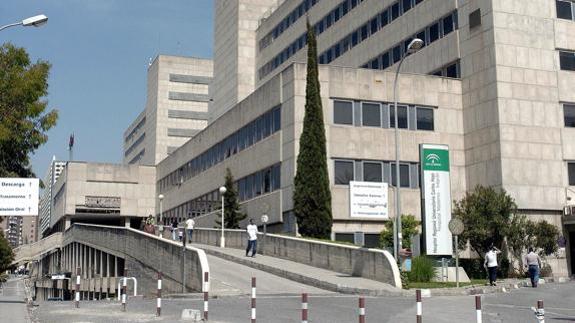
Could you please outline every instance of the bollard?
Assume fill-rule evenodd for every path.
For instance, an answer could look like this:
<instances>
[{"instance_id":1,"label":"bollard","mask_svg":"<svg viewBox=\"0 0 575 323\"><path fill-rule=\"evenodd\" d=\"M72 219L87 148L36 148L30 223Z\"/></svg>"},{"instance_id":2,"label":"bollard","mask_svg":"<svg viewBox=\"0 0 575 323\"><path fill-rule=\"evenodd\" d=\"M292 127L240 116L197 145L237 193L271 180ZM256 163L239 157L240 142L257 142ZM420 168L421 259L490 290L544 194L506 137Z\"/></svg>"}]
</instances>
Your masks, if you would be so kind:
<instances>
[{"instance_id":1,"label":"bollard","mask_svg":"<svg viewBox=\"0 0 575 323\"><path fill-rule=\"evenodd\" d=\"M256 321L256 278L254 277L252 277L252 284L251 303L251 323L255 323Z\"/></svg>"},{"instance_id":2,"label":"bollard","mask_svg":"<svg viewBox=\"0 0 575 323\"><path fill-rule=\"evenodd\" d=\"M207 285L209 281L209 272L205 272L204 277L204 301L204 321L208 322L208 296Z\"/></svg>"},{"instance_id":3,"label":"bollard","mask_svg":"<svg viewBox=\"0 0 575 323\"><path fill-rule=\"evenodd\" d=\"M365 323L365 301L364 297L359 297L359 323Z\"/></svg>"},{"instance_id":4,"label":"bollard","mask_svg":"<svg viewBox=\"0 0 575 323\"><path fill-rule=\"evenodd\" d=\"M127 294L126 296L127 290L127 269L124 269L124 276L122 279L122 295L121 299L122 303L122 311L126 312L126 308Z\"/></svg>"},{"instance_id":5,"label":"bollard","mask_svg":"<svg viewBox=\"0 0 575 323\"><path fill-rule=\"evenodd\" d=\"M545 322L544 313L545 313L544 308L543 300L538 300L537 303L537 309L536 316L540 323L544 323Z\"/></svg>"},{"instance_id":6,"label":"bollard","mask_svg":"<svg viewBox=\"0 0 575 323\"><path fill-rule=\"evenodd\" d=\"M482 323L482 313L481 296L476 294L475 299L476 315L476 319L477 323Z\"/></svg>"},{"instance_id":7,"label":"bollard","mask_svg":"<svg viewBox=\"0 0 575 323\"><path fill-rule=\"evenodd\" d=\"M301 307L302 311L302 323L308 323L308 294L306 293L302 293L302 303Z\"/></svg>"},{"instance_id":8,"label":"bollard","mask_svg":"<svg viewBox=\"0 0 575 323\"><path fill-rule=\"evenodd\" d=\"M161 272L158 272L157 294L157 313L156 313L158 317L161 316L161 298L162 280L162 276Z\"/></svg>"},{"instance_id":9,"label":"bollard","mask_svg":"<svg viewBox=\"0 0 575 323\"><path fill-rule=\"evenodd\" d=\"M416 291L416 307L417 305L416 321L417 323L421 323L422 321L422 303L421 290L419 289L417 290Z\"/></svg>"},{"instance_id":10,"label":"bollard","mask_svg":"<svg viewBox=\"0 0 575 323\"><path fill-rule=\"evenodd\" d=\"M80 277L81 271L79 267L77 269L76 285L75 289L75 307L78 308L79 308L80 295Z\"/></svg>"}]
</instances>

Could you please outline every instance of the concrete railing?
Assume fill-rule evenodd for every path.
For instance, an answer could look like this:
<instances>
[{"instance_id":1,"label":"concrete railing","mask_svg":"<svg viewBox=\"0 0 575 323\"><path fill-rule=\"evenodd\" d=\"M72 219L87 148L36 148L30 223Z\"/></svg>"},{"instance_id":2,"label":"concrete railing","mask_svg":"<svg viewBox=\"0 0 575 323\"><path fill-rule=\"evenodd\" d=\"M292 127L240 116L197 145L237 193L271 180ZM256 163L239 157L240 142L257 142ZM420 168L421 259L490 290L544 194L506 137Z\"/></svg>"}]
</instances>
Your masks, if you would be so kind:
<instances>
[{"instance_id":1,"label":"concrete railing","mask_svg":"<svg viewBox=\"0 0 575 323\"><path fill-rule=\"evenodd\" d=\"M157 271L161 271L163 275L164 290L168 292L182 292L181 284L184 278L186 287L185 292L194 291L209 291L209 284L204 284L203 279L205 273L210 271L206 255L203 250L192 247L185 248L185 261L182 261L183 249L180 244L131 228L82 224L74 224L65 234L63 245L74 242L78 242L103 251L123 257L128 271L128 276L138 277L142 290L155 290L156 278Z\"/></svg>"},{"instance_id":2,"label":"concrete railing","mask_svg":"<svg viewBox=\"0 0 575 323\"><path fill-rule=\"evenodd\" d=\"M38 258L40 255L62 246L63 237L62 233L56 233L47 237L36 242L31 244L23 245L14 249L15 258L14 259L13 264L17 264L23 262L27 262Z\"/></svg>"},{"instance_id":3,"label":"concrete railing","mask_svg":"<svg viewBox=\"0 0 575 323\"><path fill-rule=\"evenodd\" d=\"M264 248L265 255L276 257L353 276L362 277L386 283L398 288L402 287L399 269L392 255L388 251L377 249L370 249L333 243L272 234L267 234L263 247L263 234L258 235L258 249ZM197 243L218 246L222 230L205 228L195 228L193 235L193 241ZM225 242L227 248L243 249L247 248L247 233L243 230L225 230Z\"/></svg>"}]
</instances>

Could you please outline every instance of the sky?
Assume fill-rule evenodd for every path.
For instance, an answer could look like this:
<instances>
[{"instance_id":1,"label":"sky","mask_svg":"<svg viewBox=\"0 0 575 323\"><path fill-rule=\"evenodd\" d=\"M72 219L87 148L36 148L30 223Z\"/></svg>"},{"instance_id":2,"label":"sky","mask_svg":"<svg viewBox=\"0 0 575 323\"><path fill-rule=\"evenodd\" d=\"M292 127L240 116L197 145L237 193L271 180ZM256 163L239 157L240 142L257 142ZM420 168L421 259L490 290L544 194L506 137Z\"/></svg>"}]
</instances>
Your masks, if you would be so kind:
<instances>
[{"instance_id":1,"label":"sky","mask_svg":"<svg viewBox=\"0 0 575 323\"><path fill-rule=\"evenodd\" d=\"M31 158L33 170L39 178L44 178L54 154L58 160L68 160L68 142L70 134L74 133L75 141L73 153L73 160L118 163L122 161L122 137L124 131L144 108L146 99L146 75L149 60L159 54L212 58L213 37L213 0L0 0L0 25L10 24L38 14L45 14L49 19L47 24L39 28L17 26L0 31L0 43L8 42L26 49L32 61L43 60L50 62L52 66L49 79L48 109L58 109L59 119L55 127L48 131L48 142L39 148Z\"/></svg>"}]
</instances>

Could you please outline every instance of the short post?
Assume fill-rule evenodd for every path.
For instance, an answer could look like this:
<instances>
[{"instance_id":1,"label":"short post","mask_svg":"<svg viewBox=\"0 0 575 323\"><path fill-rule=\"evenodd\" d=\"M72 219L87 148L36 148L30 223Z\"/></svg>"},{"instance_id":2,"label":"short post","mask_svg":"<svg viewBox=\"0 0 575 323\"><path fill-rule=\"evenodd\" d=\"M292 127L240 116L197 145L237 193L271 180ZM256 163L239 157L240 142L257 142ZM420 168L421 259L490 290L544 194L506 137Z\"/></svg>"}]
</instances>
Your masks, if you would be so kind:
<instances>
[{"instance_id":1,"label":"short post","mask_svg":"<svg viewBox=\"0 0 575 323\"><path fill-rule=\"evenodd\" d=\"M122 279L122 294L121 298L122 306L122 311L126 312L127 290L127 269L124 269L124 276Z\"/></svg>"},{"instance_id":2,"label":"short post","mask_svg":"<svg viewBox=\"0 0 575 323\"><path fill-rule=\"evenodd\" d=\"M417 310L416 315L416 321L417 323L421 323L422 321L422 302L421 291L422 290L418 289L416 291L416 306Z\"/></svg>"},{"instance_id":3,"label":"short post","mask_svg":"<svg viewBox=\"0 0 575 323\"><path fill-rule=\"evenodd\" d=\"M359 297L359 323L365 323L365 301L364 297Z\"/></svg>"},{"instance_id":4,"label":"short post","mask_svg":"<svg viewBox=\"0 0 575 323\"><path fill-rule=\"evenodd\" d=\"M161 272L158 272L157 292L157 311L156 313L158 317L161 316L161 299L162 281L162 276Z\"/></svg>"},{"instance_id":5,"label":"short post","mask_svg":"<svg viewBox=\"0 0 575 323\"><path fill-rule=\"evenodd\" d=\"M482 323L482 311L481 296L476 294L475 299L476 315L476 319L477 323Z\"/></svg>"},{"instance_id":6,"label":"short post","mask_svg":"<svg viewBox=\"0 0 575 323\"><path fill-rule=\"evenodd\" d=\"M544 306L543 300L538 300L537 303L537 309L536 316L540 323L544 323L545 322L544 313L545 315Z\"/></svg>"},{"instance_id":7,"label":"short post","mask_svg":"<svg viewBox=\"0 0 575 323\"><path fill-rule=\"evenodd\" d=\"M254 277L252 277L252 281L251 298L251 323L256 323L256 278Z\"/></svg>"},{"instance_id":8,"label":"short post","mask_svg":"<svg viewBox=\"0 0 575 323\"><path fill-rule=\"evenodd\" d=\"M80 295L80 288L81 270L79 266L77 269L76 283L75 288L75 307L78 308L79 308Z\"/></svg>"},{"instance_id":9,"label":"short post","mask_svg":"<svg viewBox=\"0 0 575 323\"><path fill-rule=\"evenodd\" d=\"M459 288L459 261L458 242L458 235L455 235L455 248L456 252L455 256L456 260L456 269L455 267L456 273L456 287Z\"/></svg>"},{"instance_id":10,"label":"short post","mask_svg":"<svg viewBox=\"0 0 575 323\"><path fill-rule=\"evenodd\" d=\"M302 303L301 307L302 311L302 323L308 323L308 294L306 293L302 293Z\"/></svg>"},{"instance_id":11,"label":"short post","mask_svg":"<svg viewBox=\"0 0 575 323\"><path fill-rule=\"evenodd\" d=\"M182 243L182 248L181 267L181 271L182 277L181 275L182 285L182 294L186 293L186 270L185 266L186 256L185 258L186 251L187 233L185 228L184 227L184 231Z\"/></svg>"},{"instance_id":12,"label":"short post","mask_svg":"<svg viewBox=\"0 0 575 323\"><path fill-rule=\"evenodd\" d=\"M209 280L209 272L205 272L204 275L204 294L203 292L204 300L204 321L208 322L208 301L209 297L207 287Z\"/></svg>"}]
</instances>

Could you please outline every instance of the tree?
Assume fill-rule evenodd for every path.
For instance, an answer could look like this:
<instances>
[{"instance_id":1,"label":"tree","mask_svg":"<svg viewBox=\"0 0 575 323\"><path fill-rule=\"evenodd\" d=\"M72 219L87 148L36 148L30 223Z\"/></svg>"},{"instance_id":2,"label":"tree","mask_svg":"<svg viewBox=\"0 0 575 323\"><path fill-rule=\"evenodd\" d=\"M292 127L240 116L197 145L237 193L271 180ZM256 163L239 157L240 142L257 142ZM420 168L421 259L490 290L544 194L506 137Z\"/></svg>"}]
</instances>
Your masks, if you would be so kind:
<instances>
[{"instance_id":1,"label":"tree","mask_svg":"<svg viewBox=\"0 0 575 323\"><path fill-rule=\"evenodd\" d=\"M299 152L297 160L297 171L294 182L294 212L297 219L299 233L305 236L317 238L330 239L332 223L331 200L331 194L327 168L326 141L318 75L317 54L317 46L313 29L307 21L307 43L308 47L306 97L303 131L299 143Z\"/></svg>"},{"instance_id":2,"label":"tree","mask_svg":"<svg viewBox=\"0 0 575 323\"><path fill-rule=\"evenodd\" d=\"M472 193L467 192L464 198L460 202L456 200L453 215L463 221L465 229L460 236L459 245L460 249L465 249L467 241L470 243L471 249L481 255L493 244L499 248L502 248L504 238L508 232L510 219L517 211L517 206L513 198L506 193L504 189L496 190L490 187L477 186Z\"/></svg>"},{"instance_id":3,"label":"tree","mask_svg":"<svg viewBox=\"0 0 575 323\"><path fill-rule=\"evenodd\" d=\"M0 231L0 273L4 272L6 270L10 267L11 263L14 259L14 256L13 251L8 241L4 236L3 232Z\"/></svg>"},{"instance_id":4,"label":"tree","mask_svg":"<svg viewBox=\"0 0 575 323\"><path fill-rule=\"evenodd\" d=\"M240 229L239 223L247 217L247 214L241 213L238 198L238 194L234 184L234 179L232 174L229 168L226 168L225 183L226 193L224 193L224 218L225 228L234 229ZM221 228L221 221L218 217L215 222L218 228Z\"/></svg>"},{"instance_id":5,"label":"tree","mask_svg":"<svg viewBox=\"0 0 575 323\"><path fill-rule=\"evenodd\" d=\"M48 140L46 132L56 124L58 114L55 109L46 113L47 101L43 99L47 94L48 86L47 82L50 66L47 61L39 61L32 64L25 49L16 47L12 44L6 43L0 47L0 152L0 177L34 177L29 160L29 155Z\"/></svg>"},{"instance_id":6,"label":"tree","mask_svg":"<svg viewBox=\"0 0 575 323\"><path fill-rule=\"evenodd\" d=\"M403 214L401 222L402 226L402 248L411 248L411 237L419 232L418 226L419 227L421 222L417 220L414 215L407 215ZM393 221L391 220L385 222L385 228L380 234L380 238L379 242L381 248L392 248L394 240L393 233Z\"/></svg>"}]
</instances>

